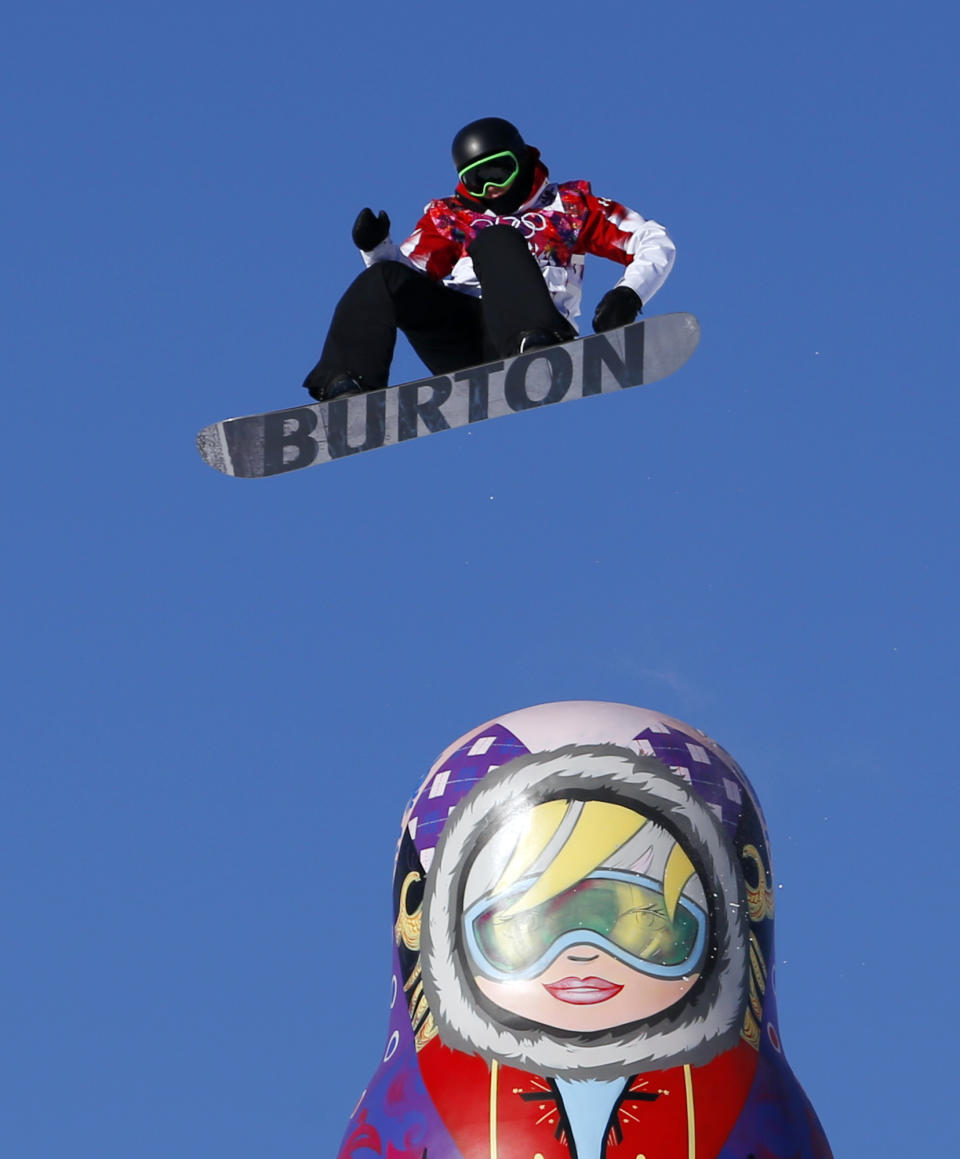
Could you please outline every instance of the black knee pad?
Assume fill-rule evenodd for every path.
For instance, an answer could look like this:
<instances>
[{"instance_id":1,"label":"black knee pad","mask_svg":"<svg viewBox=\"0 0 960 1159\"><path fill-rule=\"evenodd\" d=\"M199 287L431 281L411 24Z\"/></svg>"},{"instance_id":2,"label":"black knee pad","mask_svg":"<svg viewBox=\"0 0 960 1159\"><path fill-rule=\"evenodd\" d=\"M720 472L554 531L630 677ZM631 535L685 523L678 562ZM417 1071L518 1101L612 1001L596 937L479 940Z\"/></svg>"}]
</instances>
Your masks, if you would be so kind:
<instances>
[{"instance_id":1,"label":"black knee pad","mask_svg":"<svg viewBox=\"0 0 960 1159\"><path fill-rule=\"evenodd\" d=\"M521 251L529 252L526 240L519 230L510 225L498 223L481 230L468 247L468 251L471 257L483 255L495 250L507 251L512 248Z\"/></svg>"},{"instance_id":2,"label":"black knee pad","mask_svg":"<svg viewBox=\"0 0 960 1159\"><path fill-rule=\"evenodd\" d=\"M389 284L392 278L396 278L396 273L390 268L395 266L396 270L407 269L400 262L387 260L376 262L367 268L358 276L357 280L371 282L379 281Z\"/></svg>"},{"instance_id":3,"label":"black knee pad","mask_svg":"<svg viewBox=\"0 0 960 1159\"><path fill-rule=\"evenodd\" d=\"M369 292L384 291L392 298L403 292L410 283L416 283L428 276L402 262L391 260L384 260L376 262L359 274L354 283Z\"/></svg>"}]
</instances>

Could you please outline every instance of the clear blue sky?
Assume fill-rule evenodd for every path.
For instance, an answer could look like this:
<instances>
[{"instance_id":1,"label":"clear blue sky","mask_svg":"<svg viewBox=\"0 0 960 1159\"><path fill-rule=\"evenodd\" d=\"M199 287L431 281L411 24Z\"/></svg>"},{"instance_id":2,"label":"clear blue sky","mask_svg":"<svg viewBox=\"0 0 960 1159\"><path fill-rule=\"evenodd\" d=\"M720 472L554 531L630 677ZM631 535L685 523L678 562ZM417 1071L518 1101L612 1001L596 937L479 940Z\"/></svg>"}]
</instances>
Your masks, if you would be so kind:
<instances>
[{"instance_id":1,"label":"clear blue sky","mask_svg":"<svg viewBox=\"0 0 960 1159\"><path fill-rule=\"evenodd\" d=\"M391 860L404 803L443 746L492 715L542 701L590 697L652 706L710 732L745 766L767 811L777 876L779 1003L785 1049L840 1156L945 1155L955 1142L956 952L957 359L957 8L946 3L569 4L528 7L137 1L17 5L5 15L0 55L3 144L0 365L5 400L3 902L1 1151L12 1159L330 1156L383 1047L389 978ZM360 267L349 227L363 205L387 209L401 238L429 199L451 189L448 141L464 121L492 113L514 119L560 179L578 177L667 225L680 252L673 274L647 313L692 310L704 326L700 351L678 375L654 387L498 421L276 479L250 482L219 477L195 455L194 432L215 419L299 403L337 296ZM598 260L587 268L586 316L619 271ZM421 373L404 348L396 377Z\"/></svg>"}]
</instances>

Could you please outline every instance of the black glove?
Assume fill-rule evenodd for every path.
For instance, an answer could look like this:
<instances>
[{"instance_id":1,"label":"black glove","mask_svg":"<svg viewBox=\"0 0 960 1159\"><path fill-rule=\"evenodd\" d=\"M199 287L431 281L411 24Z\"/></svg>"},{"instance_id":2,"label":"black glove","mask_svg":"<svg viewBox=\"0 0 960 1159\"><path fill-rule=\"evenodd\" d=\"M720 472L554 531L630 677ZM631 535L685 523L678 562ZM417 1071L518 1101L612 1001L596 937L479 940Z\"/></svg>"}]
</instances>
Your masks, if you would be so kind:
<instances>
[{"instance_id":1,"label":"black glove","mask_svg":"<svg viewBox=\"0 0 960 1159\"><path fill-rule=\"evenodd\" d=\"M624 326L635 321L642 308L642 301L635 291L624 284L607 292L597 306L593 319L593 329L597 333Z\"/></svg>"},{"instance_id":2,"label":"black glove","mask_svg":"<svg viewBox=\"0 0 960 1159\"><path fill-rule=\"evenodd\" d=\"M370 208L364 208L357 217L353 227L352 236L354 244L362 251L369 252L382 242L388 237L390 228L390 219L385 211L381 211L376 217Z\"/></svg>"}]
</instances>

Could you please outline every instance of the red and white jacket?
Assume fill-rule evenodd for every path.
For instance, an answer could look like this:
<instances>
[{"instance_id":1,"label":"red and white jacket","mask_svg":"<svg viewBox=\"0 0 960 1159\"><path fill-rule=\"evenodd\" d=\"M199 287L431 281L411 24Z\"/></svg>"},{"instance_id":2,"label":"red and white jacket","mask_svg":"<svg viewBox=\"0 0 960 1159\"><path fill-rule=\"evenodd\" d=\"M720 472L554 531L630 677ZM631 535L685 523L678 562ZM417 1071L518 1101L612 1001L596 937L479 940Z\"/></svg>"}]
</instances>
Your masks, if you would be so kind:
<instances>
[{"instance_id":1,"label":"red and white jacket","mask_svg":"<svg viewBox=\"0 0 960 1159\"><path fill-rule=\"evenodd\" d=\"M663 226L612 200L594 195L588 181L552 182L538 154L531 197L511 215L499 215L475 201L461 183L453 197L431 201L410 237L399 246L389 238L362 256L367 267L382 260L402 261L455 290L478 296L481 290L467 248L482 229L498 223L511 225L522 232L539 264L555 305L571 322L579 315L586 253L608 258L627 267L617 284L630 286L646 304L663 284L675 260L675 247Z\"/></svg>"}]
</instances>

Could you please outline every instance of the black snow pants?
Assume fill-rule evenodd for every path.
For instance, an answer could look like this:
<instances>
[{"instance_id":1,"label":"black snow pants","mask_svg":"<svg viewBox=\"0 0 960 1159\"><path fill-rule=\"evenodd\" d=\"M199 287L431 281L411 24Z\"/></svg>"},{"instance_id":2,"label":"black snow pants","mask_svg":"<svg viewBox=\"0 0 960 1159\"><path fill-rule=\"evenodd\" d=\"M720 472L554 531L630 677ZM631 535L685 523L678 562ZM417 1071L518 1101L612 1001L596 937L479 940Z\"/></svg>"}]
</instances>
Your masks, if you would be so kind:
<instances>
[{"instance_id":1,"label":"black snow pants","mask_svg":"<svg viewBox=\"0 0 960 1159\"><path fill-rule=\"evenodd\" d=\"M386 387L398 328L402 331L432 374L443 374L516 353L520 336L529 331L555 332L563 341L575 337L574 329L553 304L540 269L521 234L511 226L499 224L485 228L468 248L482 290L482 299L446 287L403 263L392 261L375 262L354 280L336 307L320 360L303 385L313 392L346 372L368 390Z\"/></svg>"}]
</instances>

